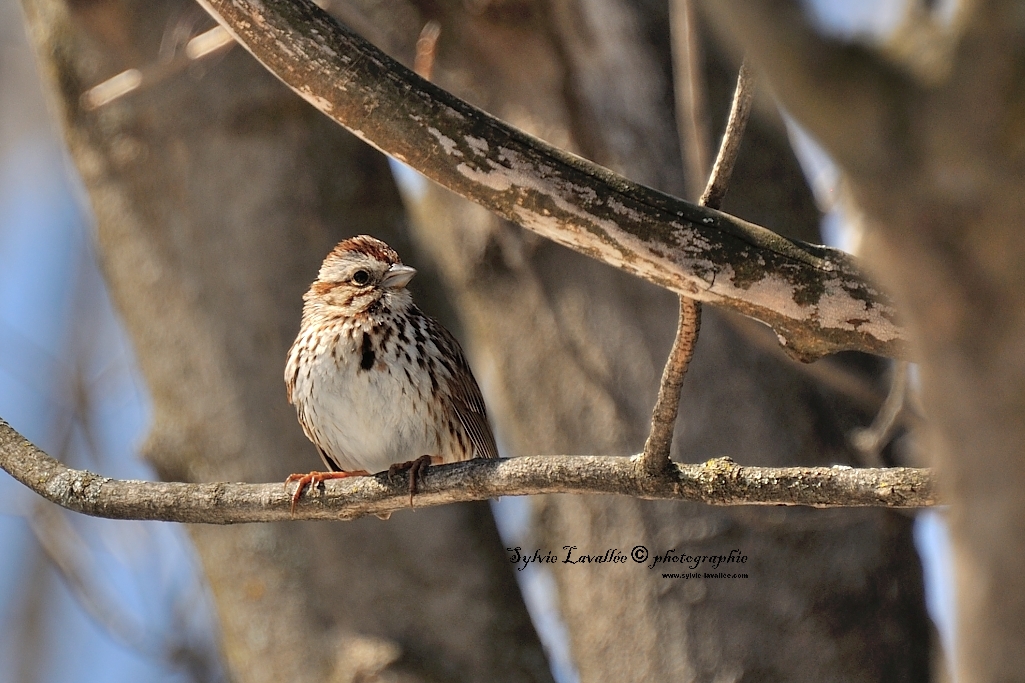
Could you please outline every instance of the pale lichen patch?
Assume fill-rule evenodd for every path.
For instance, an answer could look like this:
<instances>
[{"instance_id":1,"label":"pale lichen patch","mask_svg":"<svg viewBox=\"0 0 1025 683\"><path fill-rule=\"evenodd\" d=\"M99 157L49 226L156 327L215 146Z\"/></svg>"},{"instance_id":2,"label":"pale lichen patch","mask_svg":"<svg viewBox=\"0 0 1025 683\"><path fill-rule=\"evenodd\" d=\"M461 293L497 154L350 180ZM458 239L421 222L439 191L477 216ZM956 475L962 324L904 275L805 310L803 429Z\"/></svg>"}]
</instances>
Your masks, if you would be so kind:
<instances>
[{"instance_id":1,"label":"pale lichen patch","mask_svg":"<svg viewBox=\"0 0 1025 683\"><path fill-rule=\"evenodd\" d=\"M515 199L514 215L523 226L556 241L580 251L586 246L606 262L621 268L633 263L632 271L652 281L677 283L672 289L692 291L696 288L706 292L714 275L708 267L699 274L690 273L669 259L657 256L651 244L622 227L611 215L617 213L627 221L640 222L643 217L634 209L615 199L620 210L615 211L604 203L593 188L569 182L555 176L551 168L546 175L535 164L521 158L515 150L499 147L498 155L507 165L488 159L491 170L486 171L461 162L455 169L465 178L498 192L506 192L514 188L520 190ZM568 237L564 234L568 227L577 233L586 232L598 237L600 245L596 247L592 237ZM689 236L694 234L693 230L684 230ZM600 212L592 209L609 209Z\"/></svg>"},{"instance_id":2,"label":"pale lichen patch","mask_svg":"<svg viewBox=\"0 0 1025 683\"><path fill-rule=\"evenodd\" d=\"M442 133L439 129L432 127L428 127L428 132L437 139L447 155L459 157L464 157L463 153L459 150L456 142Z\"/></svg>"},{"instance_id":3,"label":"pale lichen patch","mask_svg":"<svg viewBox=\"0 0 1025 683\"><path fill-rule=\"evenodd\" d=\"M461 163L456 166L456 170L463 176L475 183L489 188L498 192L503 192L509 190L512 186L512 182L505 176L499 173L483 171L472 167L465 163Z\"/></svg>"},{"instance_id":4,"label":"pale lichen patch","mask_svg":"<svg viewBox=\"0 0 1025 683\"><path fill-rule=\"evenodd\" d=\"M445 106L441 111L442 115L457 122L463 122L467 119L464 115L452 107L450 106Z\"/></svg>"},{"instance_id":5,"label":"pale lichen patch","mask_svg":"<svg viewBox=\"0 0 1025 683\"><path fill-rule=\"evenodd\" d=\"M47 483L45 488L49 498L63 505L72 504L72 508L77 507L73 504L79 501L88 504L95 504L100 498L102 486L112 480L108 478L99 476L83 470L72 470L68 469L60 472Z\"/></svg>"},{"instance_id":6,"label":"pale lichen patch","mask_svg":"<svg viewBox=\"0 0 1025 683\"><path fill-rule=\"evenodd\" d=\"M703 235L688 224L683 224L675 222L670 222L671 232L679 238L678 244L681 249L690 252L697 252L706 253L712 249L712 243Z\"/></svg>"},{"instance_id":7,"label":"pale lichen patch","mask_svg":"<svg viewBox=\"0 0 1025 683\"><path fill-rule=\"evenodd\" d=\"M489 151L489 145L486 139L467 135L464 138L468 146L481 156L485 156Z\"/></svg>"},{"instance_id":8,"label":"pale lichen patch","mask_svg":"<svg viewBox=\"0 0 1025 683\"><path fill-rule=\"evenodd\" d=\"M741 285L736 284L737 273L731 265L727 264L720 268L713 288L715 292L727 298L742 299L757 306L771 310L792 320L807 320L814 317L814 307L802 306L794 300L797 287L785 277L770 273L755 281L746 281Z\"/></svg>"},{"instance_id":9,"label":"pale lichen patch","mask_svg":"<svg viewBox=\"0 0 1025 683\"><path fill-rule=\"evenodd\" d=\"M610 197L606 203L609 208L616 213L627 217L634 221L640 222L645 218L636 210L626 206L622 203L615 199Z\"/></svg>"},{"instance_id":10,"label":"pale lichen patch","mask_svg":"<svg viewBox=\"0 0 1025 683\"><path fill-rule=\"evenodd\" d=\"M900 339L899 330L889 319L895 312L892 308L875 302L871 305L862 299L854 296L839 282L834 280L827 283L824 294L818 306L820 324L825 327L865 333L884 342L894 341Z\"/></svg>"}]
</instances>

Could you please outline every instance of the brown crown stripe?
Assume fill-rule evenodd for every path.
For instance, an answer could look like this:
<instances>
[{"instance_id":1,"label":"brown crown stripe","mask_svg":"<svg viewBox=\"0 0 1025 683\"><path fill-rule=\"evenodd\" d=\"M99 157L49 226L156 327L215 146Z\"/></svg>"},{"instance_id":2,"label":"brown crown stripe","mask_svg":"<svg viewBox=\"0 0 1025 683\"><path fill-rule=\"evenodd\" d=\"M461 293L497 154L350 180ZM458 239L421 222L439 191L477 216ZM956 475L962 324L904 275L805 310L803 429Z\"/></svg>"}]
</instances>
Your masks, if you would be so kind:
<instances>
[{"instance_id":1,"label":"brown crown stripe","mask_svg":"<svg viewBox=\"0 0 1025 683\"><path fill-rule=\"evenodd\" d=\"M385 243L368 235L360 235L340 242L330 255L340 257L350 252L360 253L389 264L396 264L401 263L399 255Z\"/></svg>"}]
</instances>

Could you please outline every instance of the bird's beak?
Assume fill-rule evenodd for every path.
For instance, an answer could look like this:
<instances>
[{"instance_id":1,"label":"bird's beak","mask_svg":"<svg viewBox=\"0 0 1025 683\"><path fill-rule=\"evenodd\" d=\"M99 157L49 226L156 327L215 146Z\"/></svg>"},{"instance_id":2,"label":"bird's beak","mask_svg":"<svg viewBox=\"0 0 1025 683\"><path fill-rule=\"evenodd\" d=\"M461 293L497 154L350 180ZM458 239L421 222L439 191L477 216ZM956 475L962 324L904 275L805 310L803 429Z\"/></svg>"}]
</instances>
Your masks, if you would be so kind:
<instances>
[{"instance_id":1,"label":"bird's beak","mask_svg":"<svg viewBox=\"0 0 1025 683\"><path fill-rule=\"evenodd\" d=\"M400 289L405 287L417 272L415 268L400 264L396 264L389 267L381 281L380 286L387 288L391 288Z\"/></svg>"}]
</instances>

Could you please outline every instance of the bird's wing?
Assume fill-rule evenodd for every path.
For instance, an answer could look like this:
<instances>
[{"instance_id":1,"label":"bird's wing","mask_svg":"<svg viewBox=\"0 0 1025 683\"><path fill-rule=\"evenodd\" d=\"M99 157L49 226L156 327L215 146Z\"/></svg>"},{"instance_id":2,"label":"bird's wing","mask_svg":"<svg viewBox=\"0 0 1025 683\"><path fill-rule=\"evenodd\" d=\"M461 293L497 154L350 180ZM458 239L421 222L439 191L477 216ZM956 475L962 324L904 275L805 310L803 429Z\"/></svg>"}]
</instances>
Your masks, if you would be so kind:
<instances>
[{"instance_id":1,"label":"bird's wing","mask_svg":"<svg viewBox=\"0 0 1025 683\"><path fill-rule=\"evenodd\" d=\"M453 359L454 367L450 373L449 387L453 408L460 423L474 445L474 458L499 458L498 449L488 419L485 404L477 382L457 340L439 323L428 316L424 316L428 318L432 338L438 340L445 348L441 349L447 358Z\"/></svg>"}]
</instances>

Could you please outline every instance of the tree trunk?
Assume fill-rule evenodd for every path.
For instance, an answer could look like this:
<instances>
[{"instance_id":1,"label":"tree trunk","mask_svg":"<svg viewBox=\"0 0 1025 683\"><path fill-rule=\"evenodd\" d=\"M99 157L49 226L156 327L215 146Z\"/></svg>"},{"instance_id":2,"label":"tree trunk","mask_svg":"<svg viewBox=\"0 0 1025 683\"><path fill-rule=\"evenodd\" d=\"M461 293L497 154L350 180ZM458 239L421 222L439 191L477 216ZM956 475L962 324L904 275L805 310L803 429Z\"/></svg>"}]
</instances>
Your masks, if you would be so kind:
<instances>
[{"instance_id":1,"label":"tree trunk","mask_svg":"<svg viewBox=\"0 0 1025 683\"><path fill-rule=\"evenodd\" d=\"M298 329L302 295L329 249L345 236L368 231L386 240L402 254L411 254L404 211L385 160L296 97L240 49L152 82L146 66L159 62L161 48L180 26L212 25L191 3L182 2L24 0L28 22L74 160L84 180L96 219L103 269L133 341L153 399L154 424L144 450L163 478L188 481L282 481L290 473L320 466L286 399L282 377L285 352ZM226 657L235 680L246 681L360 681L380 670L384 680L495 681L550 680L546 662L505 557L486 503L399 513L391 519L329 524L300 523L190 528L217 601ZM143 88L92 112L82 106L84 90L128 68L143 68ZM425 272L418 286L430 290L437 281Z\"/></svg>"},{"instance_id":2,"label":"tree trunk","mask_svg":"<svg viewBox=\"0 0 1025 683\"><path fill-rule=\"evenodd\" d=\"M931 6L914 4L884 46L845 43L821 33L800 2L717 0L706 5L726 31L738 36L783 103L832 156L845 173L846 195L865 229L864 258L892 293L909 330L914 358L920 365L922 405L929 420L926 450L934 458L948 502L957 589L955 679L966 683L1020 680L1025 676L1025 559L1020 549L1025 536L1025 355L1022 351L1025 338L1025 173L1023 167L1025 20L1018 2L968 3L946 21L930 13Z\"/></svg>"},{"instance_id":3,"label":"tree trunk","mask_svg":"<svg viewBox=\"0 0 1025 683\"><path fill-rule=\"evenodd\" d=\"M594 554L641 545L657 553L726 554L735 547L749 557L748 579L663 580L661 569L638 565L553 565L581 680L795 680L924 681L930 678L930 630L909 516L877 510L723 509L612 498L555 496L537 501L536 547L563 555L566 544ZM633 454L642 448L661 370L675 328L676 302L670 294L537 238L432 185L414 208L420 241L434 254L455 299L501 435L512 454L561 453ZM665 7L604 0L545 3L524 1L473 4L433 3L423 11L442 25L435 81L505 120L638 180L678 194L684 189L670 99ZM767 330L706 308L701 338L685 387L675 453L684 462L728 455L745 464L796 465L858 464L846 437L852 428L870 423L873 409L820 386L779 351ZM779 124L764 112L749 129L726 209L767 226L800 226L799 238L817 239L817 212ZM713 120L721 131L735 74L713 50L709 72Z\"/></svg>"}]
</instances>

